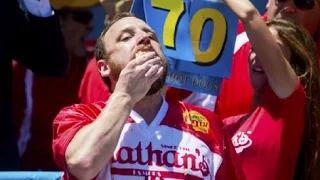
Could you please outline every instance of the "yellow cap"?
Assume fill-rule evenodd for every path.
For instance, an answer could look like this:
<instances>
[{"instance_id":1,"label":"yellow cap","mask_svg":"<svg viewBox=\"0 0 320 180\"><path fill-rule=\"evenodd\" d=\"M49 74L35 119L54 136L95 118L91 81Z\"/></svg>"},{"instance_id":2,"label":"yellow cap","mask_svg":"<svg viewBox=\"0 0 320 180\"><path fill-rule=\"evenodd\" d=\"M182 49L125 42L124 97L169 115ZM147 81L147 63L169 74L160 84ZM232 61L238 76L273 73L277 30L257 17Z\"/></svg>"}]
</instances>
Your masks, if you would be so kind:
<instances>
[{"instance_id":1,"label":"yellow cap","mask_svg":"<svg viewBox=\"0 0 320 180\"><path fill-rule=\"evenodd\" d=\"M54 9L60 9L65 7L76 8L84 8L93 6L99 4L99 0L50 0L51 4L52 5Z\"/></svg>"}]
</instances>

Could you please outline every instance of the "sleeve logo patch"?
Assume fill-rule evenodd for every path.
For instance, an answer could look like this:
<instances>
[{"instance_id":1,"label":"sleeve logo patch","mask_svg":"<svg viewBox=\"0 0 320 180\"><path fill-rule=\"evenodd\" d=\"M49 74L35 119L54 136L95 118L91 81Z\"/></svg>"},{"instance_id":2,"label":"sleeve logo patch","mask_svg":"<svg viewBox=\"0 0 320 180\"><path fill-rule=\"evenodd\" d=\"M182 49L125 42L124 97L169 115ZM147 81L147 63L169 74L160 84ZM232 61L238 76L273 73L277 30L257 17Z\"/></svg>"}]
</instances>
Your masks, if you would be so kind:
<instances>
[{"instance_id":1,"label":"sleeve logo patch","mask_svg":"<svg viewBox=\"0 0 320 180\"><path fill-rule=\"evenodd\" d=\"M200 132L207 134L208 134L209 130L209 122L206 117L199 113L200 112L194 111L186 111L183 113L184 119L184 120L187 124L191 125L194 130Z\"/></svg>"}]
</instances>

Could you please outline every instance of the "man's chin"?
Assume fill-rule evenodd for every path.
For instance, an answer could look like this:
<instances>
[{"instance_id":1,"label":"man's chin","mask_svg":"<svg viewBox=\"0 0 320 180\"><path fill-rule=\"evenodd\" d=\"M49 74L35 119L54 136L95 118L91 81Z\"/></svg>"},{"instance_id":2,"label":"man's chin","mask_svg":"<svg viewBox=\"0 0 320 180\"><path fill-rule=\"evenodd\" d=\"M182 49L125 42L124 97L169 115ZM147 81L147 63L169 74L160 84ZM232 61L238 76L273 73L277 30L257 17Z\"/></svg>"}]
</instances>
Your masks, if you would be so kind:
<instances>
[{"instance_id":1,"label":"man's chin","mask_svg":"<svg viewBox=\"0 0 320 180\"><path fill-rule=\"evenodd\" d=\"M165 72L164 70L163 75L154 82L149 90L146 95L146 96L150 96L160 91L162 91L160 90L164 87L167 73L167 68L166 68L167 66L165 62Z\"/></svg>"},{"instance_id":2,"label":"man's chin","mask_svg":"<svg viewBox=\"0 0 320 180\"><path fill-rule=\"evenodd\" d=\"M158 79L157 81L153 83L151 87L147 93L146 96L150 96L155 94L161 90L164 86L164 82L162 80Z\"/></svg>"}]
</instances>

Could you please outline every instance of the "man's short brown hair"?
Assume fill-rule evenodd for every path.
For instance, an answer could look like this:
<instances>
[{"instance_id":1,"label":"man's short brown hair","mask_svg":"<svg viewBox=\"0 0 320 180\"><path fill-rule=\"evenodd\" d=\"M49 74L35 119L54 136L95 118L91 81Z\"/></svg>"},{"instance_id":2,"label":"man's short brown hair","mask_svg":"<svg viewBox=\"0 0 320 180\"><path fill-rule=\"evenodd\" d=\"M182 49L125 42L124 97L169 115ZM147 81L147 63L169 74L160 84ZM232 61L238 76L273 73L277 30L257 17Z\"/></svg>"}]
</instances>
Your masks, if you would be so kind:
<instances>
[{"instance_id":1,"label":"man's short brown hair","mask_svg":"<svg viewBox=\"0 0 320 180\"><path fill-rule=\"evenodd\" d=\"M106 27L101 33L98 39L97 39L95 52L95 56L97 61L103 59L108 59L109 54L106 52L105 47L103 40L104 37L106 33L110 28L111 26L121 19L127 17L137 17L134 14L126 12L122 12L115 15L108 23Z\"/></svg>"}]
</instances>

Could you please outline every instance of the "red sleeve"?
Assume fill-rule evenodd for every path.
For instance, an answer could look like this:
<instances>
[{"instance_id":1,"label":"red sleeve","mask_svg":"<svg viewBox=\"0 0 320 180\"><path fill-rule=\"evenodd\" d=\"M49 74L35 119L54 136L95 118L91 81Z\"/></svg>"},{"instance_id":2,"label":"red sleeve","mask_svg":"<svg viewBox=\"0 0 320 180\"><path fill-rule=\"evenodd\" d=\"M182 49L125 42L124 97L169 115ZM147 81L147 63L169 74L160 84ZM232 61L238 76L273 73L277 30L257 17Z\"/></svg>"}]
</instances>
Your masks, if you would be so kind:
<instances>
[{"instance_id":1,"label":"red sleeve","mask_svg":"<svg viewBox=\"0 0 320 180\"><path fill-rule=\"evenodd\" d=\"M285 103L289 105L292 104L296 104L294 103L299 102L301 104L306 104L307 102L307 95L303 86L301 83L300 79L299 82L298 82L294 92L287 98L282 100L284 104Z\"/></svg>"},{"instance_id":2,"label":"red sleeve","mask_svg":"<svg viewBox=\"0 0 320 180\"><path fill-rule=\"evenodd\" d=\"M86 125L91 123L93 120L86 114L86 110L88 111L87 105L75 105L62 109L55 119L53 123L53 151L54 159L56 163L64 172L64 179L76 179L72 175L68 173L65 159L65 155L67 147L75 135L80 129Z\"/></svg>"},{"instance_id":3,"label":"red sleeve","mask_svg":"<svg viewBox=\"0 0 320 180\"><path fill-rule=\"evenodd\" d=\"M267 100L264 101L267 103L263 103L263 105L266 109L270 109L273 110L275 102L276 103L281 104L281 107L283 107L282 111L277 112L282 114L287 114L292 115L291 111L295 112L297 110L304 112L303 108L302 109L300 108L305 106L307 100L307 96L305 91L302 85L300 80L299 80L294 91L293 91L291 95L286 98L282 99L277 96L272 89L268 83L265 88L266 89L264 94L262 98ZM275 114L279 116L281 115Z\"/></svg>"}]
</instances>

